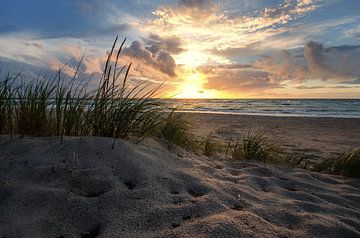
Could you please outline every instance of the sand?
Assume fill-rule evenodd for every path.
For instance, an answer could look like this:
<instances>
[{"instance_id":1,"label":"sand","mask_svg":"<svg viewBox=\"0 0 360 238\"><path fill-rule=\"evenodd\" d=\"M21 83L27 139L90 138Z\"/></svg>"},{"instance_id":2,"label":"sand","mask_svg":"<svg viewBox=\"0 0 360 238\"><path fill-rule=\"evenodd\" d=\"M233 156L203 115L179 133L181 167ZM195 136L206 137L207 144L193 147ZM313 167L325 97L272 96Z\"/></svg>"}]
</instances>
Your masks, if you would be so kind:
<instances>
[{"instance_id":1,"label":"sand","mask_svg":"<svg viewBox=\"0 0 360 238\"><path fill-rule=\"evenodd\" d=\"M265 168L261 163L248 161L242 162L220 161L182 151L171 153L155 141L147 140L138 145L128 141L118 140L115 149L111 151L112 139L106 138L66 138L62 144L55 138L11 138L0 136L0 237L14 238L29 237L51 237L58 238L83 237L238 237L360 237L360 180L344 178L308 172L303 170L272 166Z\"/></svg>"},{"instance_id":2,"label":"sand","mask_svg":"<svg viewBox=\"0 0 360 238\"><path fill-rule=\"evenodd\" d=\"M242 115L232 115L199 113L188 113L193 131L200 136L205 136L213 130L216 129L215 135L218 139L225 140L235 139L250 129L254 130L265 131L271 139L279 144L286 150L295 155L300 155L311 156L311 158L330 157L348 150L351 148L360 148L360 119L340 118L323 118L301 117L285 117Z\"/></svg>"}]
</instances>

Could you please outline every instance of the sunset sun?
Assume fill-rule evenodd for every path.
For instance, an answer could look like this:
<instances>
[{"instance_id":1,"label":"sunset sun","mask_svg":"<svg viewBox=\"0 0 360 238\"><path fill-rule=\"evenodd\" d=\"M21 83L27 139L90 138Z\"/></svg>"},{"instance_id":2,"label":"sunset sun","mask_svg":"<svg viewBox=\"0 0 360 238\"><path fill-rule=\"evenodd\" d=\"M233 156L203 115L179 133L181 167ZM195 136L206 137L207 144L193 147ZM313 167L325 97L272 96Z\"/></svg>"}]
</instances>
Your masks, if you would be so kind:
<instances>
[{"instance_id":1,"label":"sunset sun","mask_svg":"<svg viewBox=\"0 0 360 238\"><path fill-rule=\"evenodd\" d=\"M212 90L206 90L203 85L207 83L206 77L205 75L193 69L188 69L181 78L182 80L178 88L179 92L175 97L178 98L214 98L215 94Z\"/></svg>"}]
</instances>

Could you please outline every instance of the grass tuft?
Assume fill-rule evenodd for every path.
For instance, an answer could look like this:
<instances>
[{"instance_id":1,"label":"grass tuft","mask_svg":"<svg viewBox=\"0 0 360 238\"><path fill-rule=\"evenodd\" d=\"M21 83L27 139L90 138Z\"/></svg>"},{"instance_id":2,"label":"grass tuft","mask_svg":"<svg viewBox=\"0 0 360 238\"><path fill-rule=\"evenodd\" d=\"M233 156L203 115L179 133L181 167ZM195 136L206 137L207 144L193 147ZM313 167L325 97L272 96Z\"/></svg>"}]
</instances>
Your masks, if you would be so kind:
<instances>
[{"instance_id":1,"label":"grass tuft","mask_svg":"<svg viewBox=\"0 0 360 238\"><path fill-rule=\"evenodd\" d=\"M343 176L348 177L354 177L359 178L360 176L360 149L350 149L350 150L342 154L337 158L326 159L316 165L315 166L314 170L318 172L334 174Z\"/></svg>"},{"instance_id":2,"label":"grass tuft","mask_svg":"<svg viewBox=\"0 0 360 238\"><path fill-rule=\"evenodd\" d=\"M259 132L250 130L244 134L242 138L236 140L234 143L230 143L230 147L231 155L232 159L237 160L254 160L263 161L266 167L266 162L274 162L278 163L283 162L283 157L280 148L268 139L265 132Z\"/></svg>"},{"instance_id":3,"label":"grass tuft","mask_svg":"<svg viewBox=\"0 0 360 238\"><path fill-rule=\"evenodd\" d=\"M208 136L206 136L203 142L203 154L206 156L212 156L216 154L216 152L220 151L221 148L217 145L219 144L215 142L214 137L215 130L211 131Z\"/></svg>"},{"instance_id":4,"label":"grass tuft","mask_svg":"<svg viewBox=\"0 0 360 238\"><path fill-rule=\"evenodd\" d=\"M174 109L169 114L165 120L165 121L161 127L161 136L165 141L169 150L173 150L177 145L186 149L194 149L193 139L194 139L190 132L189 123L184 114L180 113L176 113Z\"/></svg>"}]
</instances>

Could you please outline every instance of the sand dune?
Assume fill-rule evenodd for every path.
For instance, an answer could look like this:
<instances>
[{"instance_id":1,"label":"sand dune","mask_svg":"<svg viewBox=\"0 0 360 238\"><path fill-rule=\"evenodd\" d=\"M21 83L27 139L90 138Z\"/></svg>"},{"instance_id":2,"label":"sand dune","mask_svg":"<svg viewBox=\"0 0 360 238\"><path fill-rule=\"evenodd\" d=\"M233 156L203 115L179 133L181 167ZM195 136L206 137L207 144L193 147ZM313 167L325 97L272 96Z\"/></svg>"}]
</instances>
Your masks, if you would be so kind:
<instances>
[{"instance_id":1,"label":"sand dune","mask_svg":"<svg viewBox=\"0 0 360 238\"><path fill-rule=\"evenodd\" d=\"M53 237L57 238L78 237L271 237L360 237L360 179L348 179L293 169L270 166L266 168L259 162L235 162L214 160L184 152L179 155L170 152L154 141L148 141L139 146L126 141L118 141L114 150L111 150L112 139L106 138L66 138L62 144L55 138L20 138L11 140L1 136L0 145L0 237Z\"/></svg>"}]
</instances>

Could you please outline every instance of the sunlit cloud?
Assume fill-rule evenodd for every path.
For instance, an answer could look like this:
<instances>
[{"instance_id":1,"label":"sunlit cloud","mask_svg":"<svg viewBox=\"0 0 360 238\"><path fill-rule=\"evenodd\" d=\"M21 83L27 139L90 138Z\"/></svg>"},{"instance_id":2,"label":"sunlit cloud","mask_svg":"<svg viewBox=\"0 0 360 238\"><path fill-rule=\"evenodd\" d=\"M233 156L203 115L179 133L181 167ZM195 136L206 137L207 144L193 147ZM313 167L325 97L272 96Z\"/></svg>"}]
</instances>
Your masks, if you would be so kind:
<instances>
[{"instance_id":1,"label":"sunlit cloud","mask_svg":"<svg viewBox=\"0 0 360 238\"><path fill-rule=\"evenodd\" d=\"M115 36L128 37L120 58L120 67L131 62L130 80L163 85L162 96L211 98L218 97L295 97L310 96L314 92L324 95L332 90L340 97L359 94L358 81L360 77L359 64L360 64L359 31L360 18L355 10L360 4L350 0L281 0L259 1L211 0L135 1L125 0L121 3L111 0L100 3L94 0L81 0L48 3L41 5L27 3L17 8L18 12L26 16L27 9L36 6L36 16L43 17L46 12L54 16L47 21L39 21L31 19L27 21L18 20L0 11L5 17L0 18L0 62L11 62L12 67L18 62L19 67L28 66L32 73L37 66L41 70L57 70L65 65L63 73L71 77L82 58L79 77L97 79L101 74L111 42ZM346 9L338 11L346 5ZM10 1L5 3L11 6Z\"/></svg>"}]
</instances>

